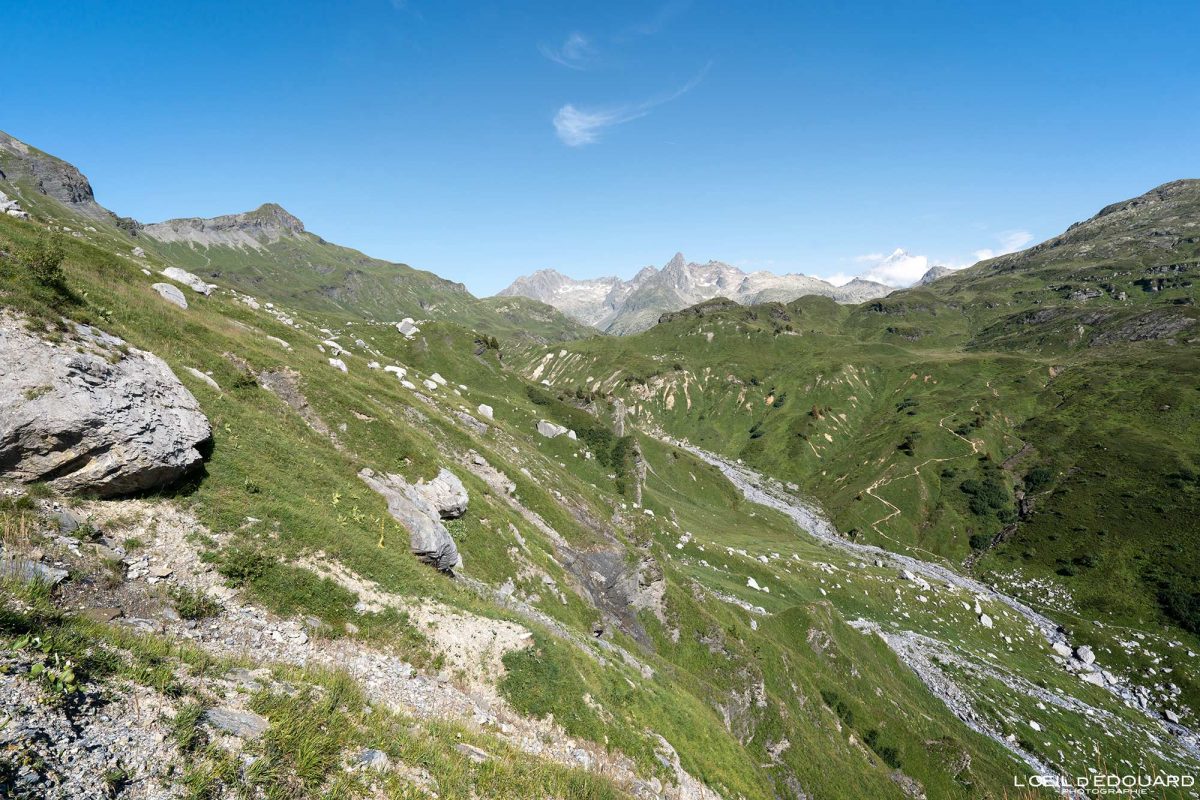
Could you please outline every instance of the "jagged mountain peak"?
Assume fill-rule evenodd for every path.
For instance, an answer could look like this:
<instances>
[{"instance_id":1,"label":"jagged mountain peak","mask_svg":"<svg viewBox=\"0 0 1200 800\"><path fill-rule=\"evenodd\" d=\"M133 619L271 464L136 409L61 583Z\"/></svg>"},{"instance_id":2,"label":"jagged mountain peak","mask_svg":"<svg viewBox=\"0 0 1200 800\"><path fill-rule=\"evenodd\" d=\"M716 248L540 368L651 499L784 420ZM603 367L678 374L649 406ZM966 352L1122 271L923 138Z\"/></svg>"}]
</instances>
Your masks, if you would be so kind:
<instances>
[{"instance_id":1,"label":"jagged mountain peak","mask_svg":"<svg viewBox=\"0 0 1200 800\"><path fill-rule=\"evenodd\" d=\"M763 270L748 273L725 262L711 259L704 263L690 262L678 251L660 270L652 266L644 267L630 281L614 277L576 281L554 270L550 276L541 271L517 279L500 294L526 296L553 306L580 321L614 333L635 332L653 326L663 313L677 311L717 297L726 297L742 304L792 300L805 295L822 295L846 303L855 303L889 294L892 288L859 279L839 288L817 278L796 274L779 275Z\"/></svg>"}]
</instances>

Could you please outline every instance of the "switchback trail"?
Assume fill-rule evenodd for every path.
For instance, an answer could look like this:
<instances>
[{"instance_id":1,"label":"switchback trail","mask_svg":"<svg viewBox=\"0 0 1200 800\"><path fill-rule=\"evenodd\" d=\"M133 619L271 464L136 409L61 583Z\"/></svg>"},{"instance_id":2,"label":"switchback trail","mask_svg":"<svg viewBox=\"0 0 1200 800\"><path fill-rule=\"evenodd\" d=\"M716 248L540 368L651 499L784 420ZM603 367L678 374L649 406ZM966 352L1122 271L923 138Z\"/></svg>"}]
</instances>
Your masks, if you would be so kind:
<instances>
[{"instance_id":1,"label":"switchback trail","mask_svg":"<svg viewBox=\"0 0 1200 800\"><path fill-rule=\"evenodd\" d=\"M789 492L780 482L683 441L666 437L665 441L689 452L717 468L750 501L778 511L790 518L809 535L863 559L893 564L916 575L967 591L982 599L990 599L1004 604L1022 616L1041 632L1049 644L1062 643L1071 646L1064 632L1058 624L1019 600L940 564L928 562L876 546L851 541L839 535L835 527L820 509ZM921 668L923 659L913 658L913 642L899 642L894 634L883 637L902 660L916 671L932 692L972 728L992 738L1043 774L1053 774L1052 770L1033 756L1000 737L998 733L977 722L955 687ZM1105 688L1125 705L1139 710L1192 758L1200 759L1200 739L1191 728L1162 720L1151 709L1138 707L1132 687L1123 682L1105 683Z\"/></svg>"}]
</instances>

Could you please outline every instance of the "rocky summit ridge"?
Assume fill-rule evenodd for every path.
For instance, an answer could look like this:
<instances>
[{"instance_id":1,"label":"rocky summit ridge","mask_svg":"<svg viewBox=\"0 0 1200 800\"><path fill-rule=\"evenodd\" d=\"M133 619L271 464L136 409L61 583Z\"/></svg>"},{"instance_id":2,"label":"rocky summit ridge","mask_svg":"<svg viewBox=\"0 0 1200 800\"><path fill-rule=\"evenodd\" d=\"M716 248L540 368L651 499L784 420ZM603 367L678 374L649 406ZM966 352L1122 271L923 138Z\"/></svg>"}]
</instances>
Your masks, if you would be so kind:
<instances>
[{"instance_id":1,"label":"rocky summit ridge","mask_svg":"<svg viewBox=\"0 0 1200 800\"><path fill-rule=\"evenodd\" d=\"M180 242L192 245L260 248L286 237L296 237L305 232L303 222L276 203L267 203L252 211L209 218L181 218L143 225L140 231L142 235L164 243Z\"/></svg>"}]
</instances>

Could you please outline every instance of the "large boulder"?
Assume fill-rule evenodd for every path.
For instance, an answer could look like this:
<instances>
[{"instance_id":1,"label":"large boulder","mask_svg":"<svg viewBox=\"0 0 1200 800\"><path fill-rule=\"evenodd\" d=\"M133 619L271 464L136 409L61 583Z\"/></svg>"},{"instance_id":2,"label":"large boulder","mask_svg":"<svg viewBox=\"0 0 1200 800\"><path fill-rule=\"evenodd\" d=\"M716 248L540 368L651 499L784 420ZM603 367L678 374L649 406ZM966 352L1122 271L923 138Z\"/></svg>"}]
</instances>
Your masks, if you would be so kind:
<instances>
[{"instance_id":1,"label":"large boulder","mask_svg":"<svg viewBox=\"0 0 1200 800\"><path fill-rule=\"evenodd\" d=\"M466 512L469 499L468 494L461 480L453 473L442 467L436 477L428 482L420 481L416 487L421 496L435 508L442 519L452 519L460 517Z\"/></svg>"},{"instance_id":2,"label":"large boulder","mask_svg":"<svg viewBox=\"0 0 1200 800\"><path fill-rule=\"evenodd\" d=\"M568 428L546 420L539 420L536 425L537 432L541 435L548 438L555 438L568 432Z\"/></svg>"},{"instance_id":3,"label":"large boulder","mask_svg":"<svg viewBox=\"0 0 1200 800\"><path fill-rule=\"evenodd\" d=\"M187 286L196 292L205 295L210 295L213 287L194 274L177 267L169 267L161 271L162 275L172 280Z\"/></svg>"},{"instance_id":4,"label":"large boulder","mask_svg":"<svg viewBox=\"0 0 1200 800\"><path fill-rule=\"evenodd\" d=\"M389 512L410 534L410 549L420 560L446 572L451 572L463 564L452 537L441 521L439 512L423 495L417 487L405 481L402 476L391 474L377 474L368 468L359 472L360 479L370 488L384 498L387 503Z\"/></svg>"},{"instance_id":5,"label":"large boulder","mask_svg":"<svg viewBox=\"0 0 1200 800\"><path fill-rule=\"evenodd\" d=\"M78 326L62 342L53 344L26 330L22 321L11 315L0 316L0 476L24 482L46 481L63 491L110 496L151 489L172 482L203 461L199 448L211 438L211 428L197 401L160 357L129 347L121 340L87 326Z\"/></svg>"},{"instance_id":6,"label":"large boulder","mask_svg":"<svg viewBox=\"0 0 1200 800\"><path fill-rule=\"evenodd\" d=\"M156 283L151 286L165 300L185 310L188 308L188 303L181 290L173 284L163 283Z\"/></svg>"}]
</instances>

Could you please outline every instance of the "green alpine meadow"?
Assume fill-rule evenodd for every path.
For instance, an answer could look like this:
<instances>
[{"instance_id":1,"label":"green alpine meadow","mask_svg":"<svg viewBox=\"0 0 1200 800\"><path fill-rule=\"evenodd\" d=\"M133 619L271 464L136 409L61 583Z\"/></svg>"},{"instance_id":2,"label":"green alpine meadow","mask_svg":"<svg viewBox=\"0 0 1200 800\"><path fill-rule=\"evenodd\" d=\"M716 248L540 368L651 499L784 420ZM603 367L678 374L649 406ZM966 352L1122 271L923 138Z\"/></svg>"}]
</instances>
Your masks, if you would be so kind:
<instances>
[{"instance_id":1,"label":"green alpine meadow","mask_svg":"<svg viewBox=\"0 0 1200 800\"><path fill-rule=\"evenodd\" d=\"M27 800L1001 800L1200 797L1200 185L1195 154L1194 9L1145 20L1128 8L788 7L735 9L702 2L539 9L395 1L333 8L314 3L14 10L14 53L0 141L0 797Z\"/></svg>"}]
</instances>

